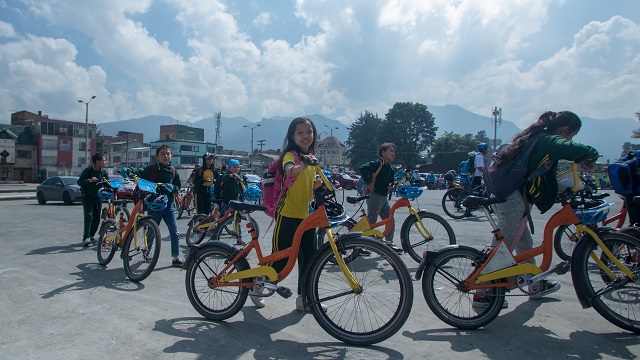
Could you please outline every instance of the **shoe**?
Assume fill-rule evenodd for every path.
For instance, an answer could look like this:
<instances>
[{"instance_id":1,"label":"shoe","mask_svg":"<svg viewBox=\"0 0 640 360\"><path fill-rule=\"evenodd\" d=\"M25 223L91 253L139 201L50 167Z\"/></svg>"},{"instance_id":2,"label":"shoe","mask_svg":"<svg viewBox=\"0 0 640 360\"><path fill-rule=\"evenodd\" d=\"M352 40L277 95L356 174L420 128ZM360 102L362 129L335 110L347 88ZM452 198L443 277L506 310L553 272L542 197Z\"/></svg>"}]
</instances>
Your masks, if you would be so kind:
<instances>
[{"instance_id":1,"label":"shoe","mask_svg":"<svg viewBox=\"0 0 640 360\"><path fill-rule=\"evenodd\" d=\"M310 308L309 307L305 307L303 303L303 299L301 295L297 295L299 296L296 299L296 310L302 312L310 312ZM320 304L322 309L325 313L328 311L328 306L324 305L325 304Z\"/></svg>"},{"instance_id":2,"label":"shoe","mask_svg":"<svg viewBox=\"0 0 640 360\"><path fill-rule=\"evenodd\" d=\"M491 302L491 297L486 295L481 295L477 293L475 293L473 299L473 308L480 309L487 309ZM508 302L506 298L505 299L503 303L502 308L503 309L507 309L508 307Z\"/></svg>"},{"instance_id":3,"label":"shoe","mask_svg":"<svg viewBox=\"0 0 640 360\"><path fill-rule=\"evenodd\" d=\"M364 256L369 256L371 255L371 251L369 249L365 248L359 248L359 255Z\"/></svg>"},{"instance_id":4,"label":"shoe","mask_svg":"<svg viewBox=\"0 0 640 360\"><path fill-rule=\"evenodd\" d=\"M88 247L93 246L94 243L92 242L91 238L87 237L89 238L84 239L83 242L84 247Z\"/></svg>"},{"instance_id":5,"label":"shoe","mask_svg":"<svg viewBox=\"0 0 640 360\"><path fill-rule=\"evenodd\" d=\"M148 250L143 252L143 258L145 263L151 263L153 256L151 251Z\"/></svg>"},{"instance_id":6,"label":"shoe","mask_svg":"<svg viewBox=\"0 0 640 360\"><path fill-rule=\"evenodd\" d=\"M403 250L399 247L395 245L392 243L387 243L387 244L392 250L398 254L402 254L403 252Z\"/></svg>"},{"instance_id":7,"label":"shoe","mask_svg":"<svg viewBox=\"0 0 640 360\"><path fill-rule=\"evenodd\" d=\"M178 256L179 257L174 257L172 260L172 266L175 267L179 267L179 268L183 267L184 263L184 260Z\"/></svg>"},{"instance_id":8,"label":"shoe","mask_svg":"<svg viewBox=\"0 0 640 360\"><path fill-rule=\"evenodd\" d=\"M242 246L246 246L248 243L240 239L238 239L236 243L236 245Z\"/></svg>"},{"instance_id":9,"label":"shoe","mask_svg":"<svg viewBox=\"0 0 640 360\"><path fill-rule=\"evenodd\" d=\"M249 292L249 296L254 305L259 308L264 308L266 305L264 301L264 297L260 296L255 294L253 289L250 289Z\"/></svg>"},{"instance_id":10,"label":"shoe","mask_svg":"<svg viewBox=\"0 0 640 360\"><path fill-rule=\"evenodd\" d=\"M93 236L92 237L91 235L90 240L94 245L98 243L97 242Z\"/></svg>"},{"instance_id":11,"label":"shoe","mask_svg":"<svg viewBox=\"0 0 640 360\"><path fill-rule=\"evenodd\" d=\"M529 287L529 292L537 292L534 294L529 296L530 299L538 299L555 292L561 288L561 284L559 282L555 281L542 280L540 283L531 285Z\"/></svg>"}]
</instances>

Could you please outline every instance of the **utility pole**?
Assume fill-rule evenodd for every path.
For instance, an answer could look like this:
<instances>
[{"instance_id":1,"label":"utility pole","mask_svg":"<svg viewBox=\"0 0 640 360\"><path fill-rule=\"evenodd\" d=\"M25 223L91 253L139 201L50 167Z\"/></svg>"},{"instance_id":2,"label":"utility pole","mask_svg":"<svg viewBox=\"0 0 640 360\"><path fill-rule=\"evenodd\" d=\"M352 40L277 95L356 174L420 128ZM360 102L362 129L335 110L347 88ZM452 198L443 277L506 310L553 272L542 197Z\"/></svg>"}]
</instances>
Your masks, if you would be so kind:
<instances>
[{"instance_id":1,"label":"utility pole","mask_svg":"<svg viewBox=\"0 0 640 360\"><path fill-rule=\"evenodd\" d=\"M79 103L84 103L86 108L85 117L85 162L86 160L85 166L89 166L89 155L90 149L88 137L88 114L89 104L92 100L96 98L94 94L88 101L78 100Z\"/></svg>"},{"instance_id":2,"label":"utility pole","mask_svg":"<svg viewBox=\"0 0 640 360\"><path fill-rule=\"evenodd\" d=\"M493 118L492 122L494 123L494 137L493 146L494 152L497 147L497 128L498 124L501 124L502 120L502 109L496 106L492 111Z\"/></svg>"},{"instance_id":3,"label":"utility pole","mask_svg":"<svg viewBox=\"0 0 640 360\"><path fill-rule=\"evenodd\" d=\"M221 135L221 113L220 111L215 114L216 127L215 136L215 147L214 154L218 155L217 154L217 149L220 143Z\"/></svg>"},{"instance_id":4,"label":"utility pole","mask_svg":"<svg viewBox=\"0 0 640 360\"><path fill-rule=\"evenodd\" d=\"M257 145L261 146L260 147L260 153L261 155L263 151L263 147L266 141L267 140L262 139L257 141Z\"/></svg>"}]
</instances>

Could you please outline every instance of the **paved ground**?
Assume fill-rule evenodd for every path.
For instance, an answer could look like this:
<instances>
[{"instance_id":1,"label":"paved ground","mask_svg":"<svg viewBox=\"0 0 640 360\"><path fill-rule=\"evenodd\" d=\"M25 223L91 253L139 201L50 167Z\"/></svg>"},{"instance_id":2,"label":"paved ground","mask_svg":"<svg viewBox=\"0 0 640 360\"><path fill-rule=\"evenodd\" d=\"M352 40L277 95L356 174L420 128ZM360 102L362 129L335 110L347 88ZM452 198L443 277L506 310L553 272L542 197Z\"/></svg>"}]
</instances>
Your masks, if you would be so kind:
<instances>
[{"instance_id":1,"label":"paved ground","mask_svg":"<svg viewBox=\"0 0 640 360\"><path fill-rule=\"evenodd\" d=\"M81 247L82 208L79 204L67 206L58 203L37 204L36 199L3 201L0 210L2 251L0 255L0 359L82 359L93 357L108 359L138 358L143 359L413 359L421 358L462 359L494 358L503 359L577 358L582 359L637 358L640 353L639 336L620 329L601 318L593 309L582 310L577 301L569 274L557 277L564 287L550 298L536 301L521 297L509 297L510 306L491 324L478 331L463 331L451 328L432 315L422 296L420 283L414 282L414 303L410 319L395 336L377 345L361 348L345 345L326 334L311 316L295 312L294 298L283 299L276 295L266 300L267 308L257 310L249 301L240 313L226 321L217 323L204 320L189 304L184 288L184 271L170 267L169 242L164 238L161 258L154 273L141 284L127 281L120 262L115 259L107 268L97 265L95 250ZM460 243L480 247L490 239L488 222L478 217L461 220L450 220ZM443 191L428 191L419 200L419 207L441 214L440 201ZM534 214L538 240L548 215ZM268 228L269 219L261 213L256 217L263 232ZM413 275L418 264L404 254L403 259ZM295 272L282 284L294 288L296 281ZM260 242L268 249L271 237L268 233ZM182 218L178 223L184 231L187 220ZM401 211L396 218L403 219L407 213ZM166 236L166 227L161 225L161 230Z\"/></svg>"}]
</instances>

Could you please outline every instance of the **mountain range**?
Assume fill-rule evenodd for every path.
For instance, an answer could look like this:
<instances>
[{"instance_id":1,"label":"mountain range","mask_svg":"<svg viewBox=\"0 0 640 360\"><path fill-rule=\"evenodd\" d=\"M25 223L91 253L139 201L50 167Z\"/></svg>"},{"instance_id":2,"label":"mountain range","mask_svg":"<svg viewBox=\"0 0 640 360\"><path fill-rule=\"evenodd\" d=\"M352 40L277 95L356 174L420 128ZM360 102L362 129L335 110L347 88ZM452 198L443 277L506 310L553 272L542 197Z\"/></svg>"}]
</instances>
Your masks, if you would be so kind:
<instances>
[{"instance_id":1,"label":"mountain range","mask_svg":"<svg viewBox=\"0 0 640 360\"><path fill-rule=\"evenodd\" d=\"M224 148L248 151L251 149L251 129L252 127L254 144L264 139L263 149L280 149L289 124L292 118L277 116L254 122L242 117L222 117L221 118L221 144ZM582 117L583 125L581 131L573 140L596 147L602 155L601 162L612 161L618 157L625 142L635 143L637 139L631 139L632 131L638 128L638 122L631 118L592 119L587 117ZM205 118L193 123L180 121L168 116L146 116L146 117L108 122L98 124L98 129L105 135L116 135L118 131L127 131L143 133L145 142L158 141L160 125L180 124L204 129L205 141L215 143L215 118ZM474 135L483 130L489 138L494 139L494 124L491 118L474 113L456 105L445 105L443 106L428 106L428 110L434 115L438 137L445 132L461 134L469 133ZM348 137L348 126L339 121L315 114L307 116L313 120L321 139L332 135L344 142ZM516 133L522 130L512 122L504 119L497 129L497 138L507 143Z\"/></svg>"}]
</instances>

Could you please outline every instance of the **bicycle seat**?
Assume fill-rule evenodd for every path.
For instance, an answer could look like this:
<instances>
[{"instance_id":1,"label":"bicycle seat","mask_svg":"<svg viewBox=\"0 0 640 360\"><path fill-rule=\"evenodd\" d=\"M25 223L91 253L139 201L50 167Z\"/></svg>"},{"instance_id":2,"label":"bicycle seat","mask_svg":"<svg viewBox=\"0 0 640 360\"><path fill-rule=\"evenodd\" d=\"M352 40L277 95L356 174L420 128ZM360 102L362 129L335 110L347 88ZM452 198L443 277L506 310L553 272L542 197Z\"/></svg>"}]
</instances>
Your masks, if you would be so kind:
<instances>
[{"instance_id":1,"label":"bicycle seat","mask_svg":"<svg viewBox=\"0 0 640 360\"><path fill-rule=\"evenodd\" d=\"M229 207L235 210L240 211L252 212L255 211L265 211L267 210L265 206L258 204L251 204L232 200L232 201L229 202Z\"/></svg>"},{"instance_id":2,"label":"bicycle seat","mask_svg":"<svg viewBox=\"0 0 640 360\"><path fill-rule=\"evenodd\" d=\"M346 201L350 204L355 204L361 201L369 198L369 196L368 195L364 195L362 196L347 196Z\"/></svg>"},{"instance_id":3,"label":"bicycle seat","mask_svg":"<svg viewBox=\"0 0 640 360\"><path fill-rule=\"evenodd\" d=\"M485 206L498 203L502 203L506 201L506 199L502 198L497 198L499 197L492 198L477 196L467 196L464 201L470 204L476 205Z\"/></svg>"},{"instance_id":4,"label":"bicycle seat","mask_svg":"<svg viewBox=\"0 0 640 360\"><path fill-rule=\"evenodd\" d=\"M130 202L128 199L115 199L117 200L112 200L112 203L115 205L124 205Z\"/></svg>"}]
</instances>

